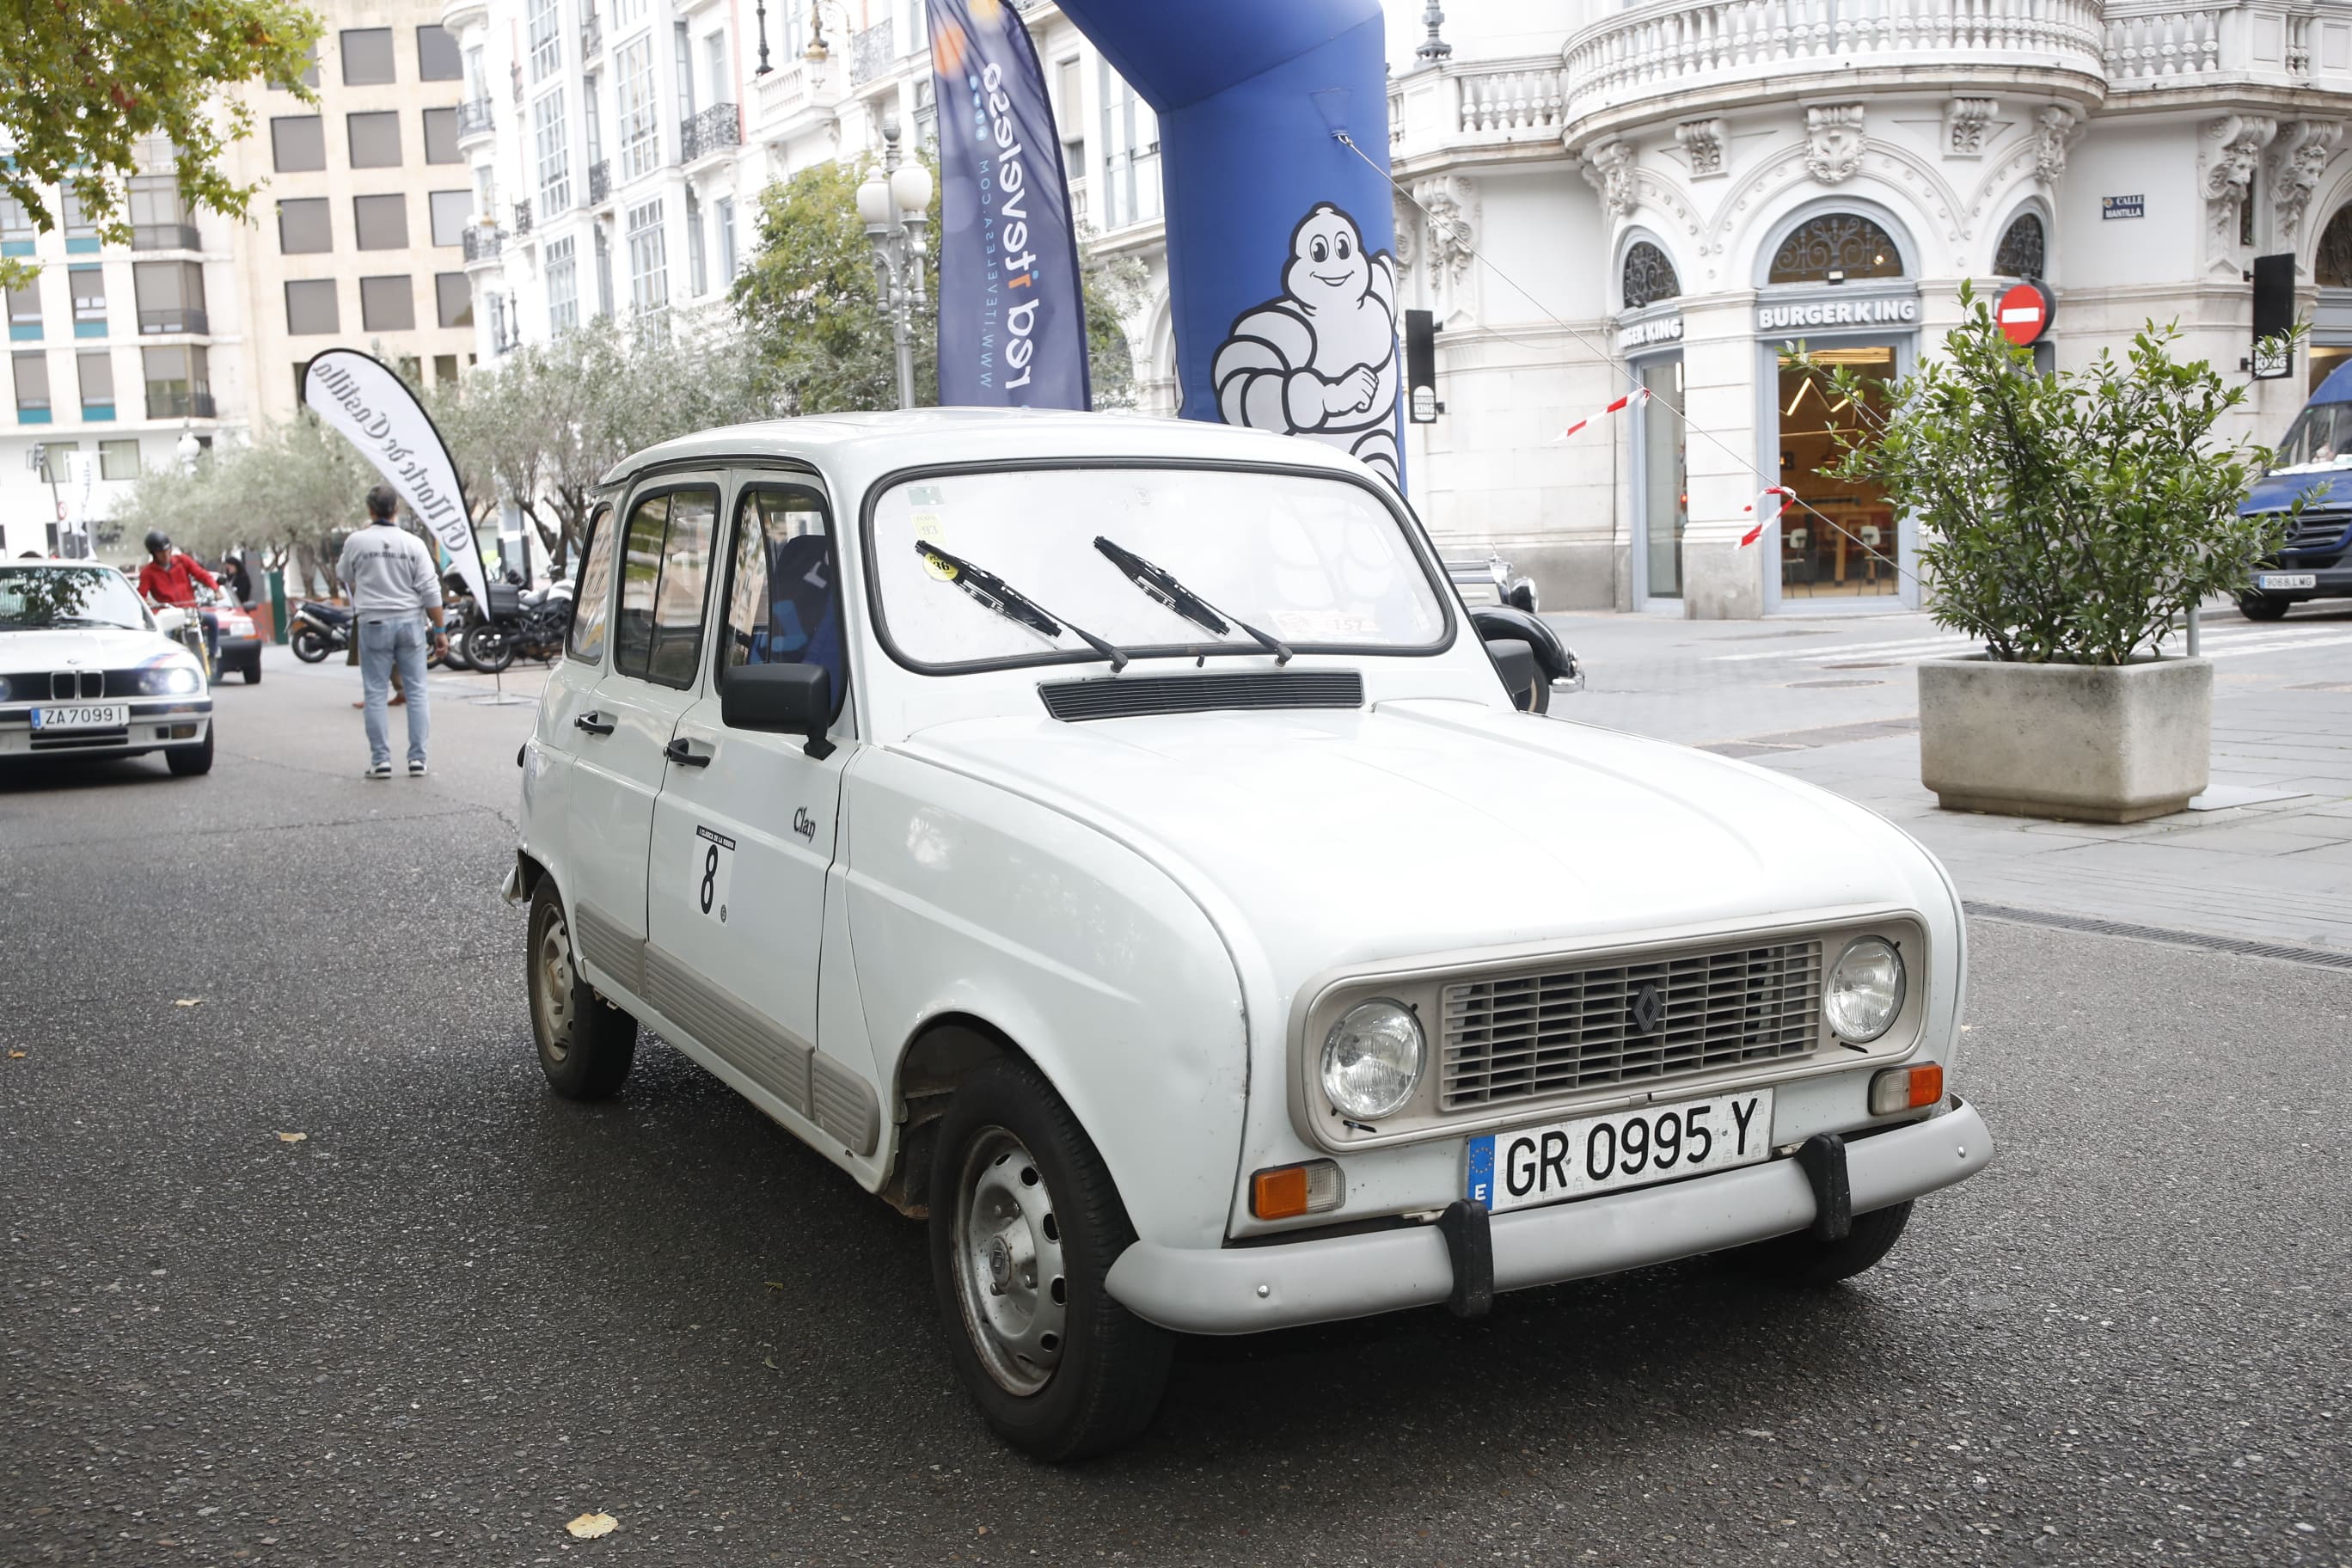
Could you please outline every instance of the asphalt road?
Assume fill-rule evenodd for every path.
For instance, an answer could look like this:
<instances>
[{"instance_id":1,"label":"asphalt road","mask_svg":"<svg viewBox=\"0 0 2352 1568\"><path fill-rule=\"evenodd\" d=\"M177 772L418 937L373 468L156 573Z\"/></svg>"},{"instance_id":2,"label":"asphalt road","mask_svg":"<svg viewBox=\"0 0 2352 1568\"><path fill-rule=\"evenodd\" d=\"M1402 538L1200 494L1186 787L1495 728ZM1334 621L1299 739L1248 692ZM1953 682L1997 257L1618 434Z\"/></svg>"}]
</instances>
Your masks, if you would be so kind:
<instances>
[{"instance_id":1,"label":"asphalt road","mask_svg":"<svg viewBox=\"0 0 2352 1568\"><path fill-rule=\"evenodd\" d=\"M1188 1342L1159 1424L1135 1449L1075 1470L1043 1468L999 1447L956 1390L929 1305L921 1236L667 1047L649 1042L625 1093L598 1108L552 1099L530 1058L521 983L522 919L492 896L509 853L513 753L531 710L440 701L434 778L367 783L342 672L274 664L263 687L222 690L222 756L208 779L174 781L152 760L0 783L5 1289L0 1318L0 1558L10 1563L2343 1563L2352 1558L2352 973L1979 922L1960 1088L1985 1108L2002 1153L1979 1181L1928 1201L1885 1266L1829 1294L1766 1293L1699 1262L1508 1298L1475 1326L1432 1311L1243 1342ZM563 1521L593 1510L618 1517L614 1535L575 1543Z\"/></svg>"}]
</instances>

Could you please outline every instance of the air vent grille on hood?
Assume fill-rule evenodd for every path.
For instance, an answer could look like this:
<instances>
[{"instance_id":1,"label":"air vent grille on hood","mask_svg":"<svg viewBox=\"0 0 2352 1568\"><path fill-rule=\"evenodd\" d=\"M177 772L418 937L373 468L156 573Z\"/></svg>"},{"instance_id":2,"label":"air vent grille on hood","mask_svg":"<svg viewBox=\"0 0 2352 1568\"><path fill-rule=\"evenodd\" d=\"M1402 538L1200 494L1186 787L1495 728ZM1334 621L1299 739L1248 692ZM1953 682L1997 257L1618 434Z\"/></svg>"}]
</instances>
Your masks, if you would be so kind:
<instances>
[{"instance_id":1,"label":"air vent grille on hood","mask_svg":"<svg viewBox=\"0 0 2352 1568\"><path fill-rule=\"evenodd\" d=\"M1361 675L1352 670L1316 670L1287 672L1276 670L1170 676L1118 677L1040 685L1039 693L1049 712L1056 719L1070 721L1124 717L1230 710L1361 708L1364 699Z\"/></svg>"}]
</instances>

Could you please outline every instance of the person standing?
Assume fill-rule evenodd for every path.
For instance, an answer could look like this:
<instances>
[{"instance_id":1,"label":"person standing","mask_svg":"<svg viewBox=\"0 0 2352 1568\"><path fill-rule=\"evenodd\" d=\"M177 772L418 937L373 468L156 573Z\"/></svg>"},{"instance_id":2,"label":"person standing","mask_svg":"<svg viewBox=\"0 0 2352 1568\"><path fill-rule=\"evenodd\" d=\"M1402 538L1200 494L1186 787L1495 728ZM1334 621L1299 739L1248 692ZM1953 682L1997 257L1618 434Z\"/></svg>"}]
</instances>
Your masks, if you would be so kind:
<instances>
[{"instance_id":1,"label":"person standing","mask_svg":"<svg viewBox=\"0 0 2352 1568\"><path fill-rule=\"evenodd\" d=\"M379 484L366 493L369 524L348 538L336 572L350 595L363 686L364 722L371 757L364 777L380 780L392 776L388 731L388 697L392 671L398 668L407 698L407 771L413 778L425 775L430 712L425 676L428 638L435 647L445 643L441 589L431 554L420 540L394 524L398 498L389 486Z\"/></svg>"},{"instance_id":2,"label":"person standing","mask_svg":"<svg viewBox=\"0 0 2352 1568\"><path fill-rule=\"evenodd\" d=\"M255 607L252 580L240 554L233 552L225 557L219 577L228 584L238 605L249 610Z\"/></svg>"}]
</instances>

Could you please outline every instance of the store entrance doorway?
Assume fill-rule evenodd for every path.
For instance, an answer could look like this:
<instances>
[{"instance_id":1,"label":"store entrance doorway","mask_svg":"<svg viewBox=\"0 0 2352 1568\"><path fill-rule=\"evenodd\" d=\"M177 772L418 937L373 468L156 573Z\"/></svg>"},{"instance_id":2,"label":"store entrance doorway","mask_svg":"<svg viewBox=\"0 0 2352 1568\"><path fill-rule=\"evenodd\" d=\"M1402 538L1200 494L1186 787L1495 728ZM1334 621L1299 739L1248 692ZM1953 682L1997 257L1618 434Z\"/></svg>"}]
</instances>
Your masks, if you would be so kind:
<instances>
[{"instance_id":1,"label":"store entrance doorway","mask_svg":"<svg viewBox=\"0 0 2352 1568\"><path fill-rule=\"evenodd\" d=\"M1779 358L1780 481L1798 497L1780 517L1779 590L1781 601L1894 599L1901 594L1902 542L1896 513L1880 486L1831 477L1822 471L1837 463L1841 442L1868 433L1884 409L1884 388L1898 375L1898 347L1887 343L1817 347L1811 355L1819 364L1849 368L1866 388L1859 400L1848 400L1822 379L1800 369L1786 354Z\"/></svg>"}]
</instances>

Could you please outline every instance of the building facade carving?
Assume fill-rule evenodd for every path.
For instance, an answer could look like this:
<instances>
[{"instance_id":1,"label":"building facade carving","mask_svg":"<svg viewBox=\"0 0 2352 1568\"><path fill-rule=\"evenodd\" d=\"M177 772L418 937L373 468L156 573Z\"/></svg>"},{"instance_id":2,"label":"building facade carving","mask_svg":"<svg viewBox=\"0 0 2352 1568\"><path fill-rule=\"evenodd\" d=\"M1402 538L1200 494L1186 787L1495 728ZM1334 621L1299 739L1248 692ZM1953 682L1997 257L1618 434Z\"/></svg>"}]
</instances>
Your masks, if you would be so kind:
<instances>
[{"instance_id":1,"label":"building facade carving","mask_svg":"<svg viewBox=\"0 0 2352 1568\"><path fill-rule=\"evenodd\" d=\"M2344 136L2344 121L2300 120L2283 123L2267 159L2268 184L2276 243L2291 246L2295 242L2307 208L2323 173Z\"/></svg>"},{"instance_id":2,"label":"building facade carving","mask_svg":"<svg viewBox=\"0 0 2352 1568\"><path fill-rule=\"evenodd\" d=\"M1621 217L1629 216L1637 203L1634 178L1636 157L1633 149L1622 141L1612 139L1589 149L1583 154L1581 167L1584 178L1601 196L1611 216Z\"/></svg>"},{"instance_id":3,"label":"building facade carving","mask_svg":"<svg viewBox=\"0 0 2352 1568\"><path fill-rule=\"evenodd\" d=\"M1852 176L1860 165L1864 146L1864 105L1815 106L1806 109L1807 167L1813 178L1825 185L1837 185Z\"/></svg>"},{"instance_id":4,"label":"building facade carving","mask_svg":"<svg viewBox=\"0 0 2352 1568\"><path fill-rule=\"evenodd\" d=\"M1726 173L1726 145L1728 123L1719 117L1683 122L1675 127L1675 137L1686 157L1692 178L1698 179L1718 176Z\"/></svg>"},{"instance_id":5,"label":"building facade carving","mask_svg":"<svg viewBox=\"0 0 2352 1568\"><path fill-rule=\"evenodd\" d=\"M1978 158L1984 153L1987 135L2000 109L1997 100L1989 98L1962 97L1951 99L1946 101L1944 120L1944 153L1949 157Z\"/></svg>"}]
</instances>

